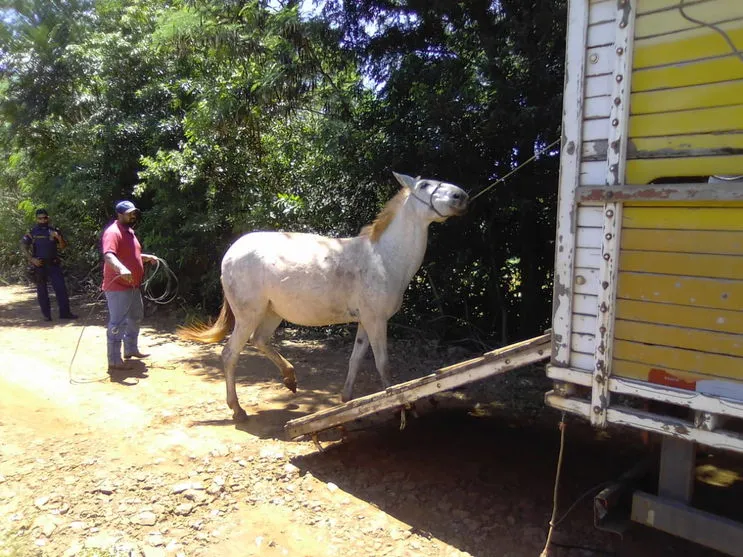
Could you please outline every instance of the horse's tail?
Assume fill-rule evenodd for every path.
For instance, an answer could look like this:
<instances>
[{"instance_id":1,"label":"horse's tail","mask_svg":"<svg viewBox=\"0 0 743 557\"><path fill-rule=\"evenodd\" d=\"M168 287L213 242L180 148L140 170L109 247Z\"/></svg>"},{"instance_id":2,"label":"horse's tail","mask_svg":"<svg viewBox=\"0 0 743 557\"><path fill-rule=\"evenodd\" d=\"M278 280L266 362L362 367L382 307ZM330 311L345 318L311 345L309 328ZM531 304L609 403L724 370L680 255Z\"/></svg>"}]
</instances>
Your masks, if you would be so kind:
<instances>
[{"instance_id":1,"label":"horse's tail","mask_svg":"<svg viewBox=\"0 0 743 557\"><path fill-rule=\"evenodd\" d=\"M185 327L179 327L177 333L180 338L187 340L191 340L206 343L214 343L223 340L229 331L233 328L235 320L233 312L226 298L224 298L220 313L216 322L211 325L197 324Z\"/></svg>"}]
</instances>

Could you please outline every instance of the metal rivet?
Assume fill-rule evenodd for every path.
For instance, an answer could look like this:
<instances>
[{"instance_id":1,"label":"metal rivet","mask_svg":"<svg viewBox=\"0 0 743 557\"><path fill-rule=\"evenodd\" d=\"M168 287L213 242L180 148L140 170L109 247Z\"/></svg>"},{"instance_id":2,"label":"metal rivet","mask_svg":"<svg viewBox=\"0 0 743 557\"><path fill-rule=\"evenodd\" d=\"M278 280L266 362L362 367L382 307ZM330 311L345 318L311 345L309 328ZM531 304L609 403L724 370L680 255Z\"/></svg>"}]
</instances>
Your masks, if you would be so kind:
<instances>
[{"instance_id":1,"label":"metal rivet","mask_svg":"<svg viewBox=\"0 0 743 557\"><path fill-rule=\"evenodd\" d=\"M601 412L601 408L598 406L594 406L593 408L593 412L596 414L600 414Z\"/></svg>"},{"instance_id":2,"label":"metal rivet","mask_svg":"<svg viewBox=\"0 0 743 557\"><path fill-rule=\"evenodd\" d=\"M608 241L612 239L613 237L614 236L610 233L608 233L605 235L605 239Z\"/></svg>"},{"instance_id":3,"label":"metal rivet","mask_svg":"<svg viewBox=\"0 0 743 557\"><path fill-rule=\"evenodd\" d=\"M603 281L605 282L602 282L602 287L605 291L609 286L609 283L607 281Z\"/></svg>"},{"instance_id":4,"label":"metal rivet","mask_svg":"<svg viewBox=\"0 0 743 557\"><path fill-rule=\"evenodd\" d=\"M603 375L597 375L596 378L596 382L600 384L603 384L605 381L605 379Z\"/></svg>"},{"instance_id":5,"label":"metal rivet","mask_svg":"<svg viewBox=\"0 0 743 557\"><path fill-rule=\"evenodd\" d=\"M608 209L605 214L606 214L606 216L610 218L614 216L614 211L612 209Z\"/></svg>"},{"instance_id":6,"label":"metal rivet","mask_svg":"<svg viewBox=\"0 0 743 557\"><path fill-rule=\"evenodd\" d=\"M613 103L614 101L615 106L619 106L621 103L621 98L619 97L615 97Z\"/></svg>"},{"instance_id":7,"label":"metal rivet","mask_svg":"<svg viewBox=\"0 0 743 557\"><path fill-rule=\"evenodd\" d=\"M619 120L615 118L616 119L613 119L611 123L613 127L617 127L619 123Z\"/></svg>"},{"instance_id":8,"label":"metal rivet","mask_svg":"<svg viewBox=\"0 0 743 557\"><path fill-rule=\"evenodd\" d=\"M611 166L610 164L610 169L612 172L616 172L618 168L618 165L616 164L612 164Z\"/></svg>"},{"instance_id":9,"label":"metal rivet","mask_svg":"<svg viewBox=\"0 0 743 557\"><path fill-rule=\"evenodd\" d=\"M619 27L621 28L625 28L627 24L625 21L621 21L623 22L620 22Z\"/></svg>"},{"instance_id":10,"label":"metal rivet","mask_svg":"<svg viewBox=\"0 0 743 557\"><path fill-rule=\"evenodd\" d=\"M609 261L610 257L610 255L609 253L605 253L604 255L603 253L603 258L605 261Z\"/></svg>"},{"instance_id":11,"label":"metal rivet","mask_svg":"<svg viewBox=\"0 0 743 557\"><path fill-rule=\"evenodd\" d=\"M600 307L600 311L603 313L607 312L608 308L606 304L607 303L602 303Z\"/></svg>"},{"instance_id":12,"label":"metal rivet","mask_svg":"<svg viewBox=\"0 0 743 557\"><path fill-rule=\"evenodd\" d=\"M617 83L621 83L623 79L623 75L619 74L620 75L617 75L615 79L616 79Z\"/></svg>"},{"instance_id":13,"label":"metal rivet","mask_svg":"<svg viewBox=\"0 0 743 557\"><path fill-rule=\"evenodd\" d=\"M607 330L606 327L602 325L599 330L599 331L602 335L606 333Z\"/></svg>"},{"instance_id":14,"label":"metal rivet","mask_svg":"<svg viewBox=\"0 0 743 557\"><path fill-rule=\"evenodd\" d=\"M577 275L575 281L577 285L582 285L586 284L586 278L581 275Z\"/></svg>"},{"instance_id":15,"label":"metal rivet","mask_svg":"<svg viewBox=\"0 0 743 557\"><path fill-rule=\"evenodd\" d=\"M599 58L599 56L598 55L594 53L589 57L589 59L592 64L596 64L598 62Z\"/></svg>"},{"instance_id":16,"label":"metal rivet","mask_svg":"<svg viewBox=\"0 0 743 557\"><path fill-rule=\"evenodd\" d=\"M620 46L621 47L617 47L616 50L617 55L621 55L620 56L624 54L624 48Z\"/></svg>"}]
</instances>

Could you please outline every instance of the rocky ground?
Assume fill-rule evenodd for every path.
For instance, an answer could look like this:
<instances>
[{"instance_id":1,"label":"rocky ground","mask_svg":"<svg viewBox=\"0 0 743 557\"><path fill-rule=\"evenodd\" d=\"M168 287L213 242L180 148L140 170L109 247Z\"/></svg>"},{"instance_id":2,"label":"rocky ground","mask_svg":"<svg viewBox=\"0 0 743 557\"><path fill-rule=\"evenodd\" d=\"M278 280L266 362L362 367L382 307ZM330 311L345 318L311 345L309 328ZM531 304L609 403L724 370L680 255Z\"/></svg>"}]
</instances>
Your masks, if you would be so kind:
<instances>
[{"instance_id":1,"label":"rocky ground","mask_svg":"<svg viewBox=\"0 0 743 557\"><path fill-rule=\"evenodd\" d=\"M279 348L296 365L300 391L295 396L283 387L273 366L247 348L240 362L238 394L251 419L235 425L223 401L223 387L218 364L219 346L195 346L174 338L175 321L157 313L148 315L141 348L153 356L113 383L105 373L105 307L86 298L75 299L81 321L42 323L30 288L0 287L0 557L35 556L421 556L535 556L543 547L552 506L552 492L559 437L556 427L559 415L542 404L542 393L550 386L539 369L523 370L418 404L419 415L401 432L397 420L357 424L344 442L333 432L324 435L325 451L319 453L311 442L285 440L282 427L288 420L337 404L352 338L300 339L287 330L279 334ZM623 432L598 433L578 421L570 421L561 495L562 509L589 489L622 473L646 451L637 437ZM718 554L636 525L622 538L593 529L590 496L559 525L556 542L583 548L553 547L553 556L616 554L644 557L663 555L713 556ZM397 380L419 376L467 355L397 339L390 344ZM356 394L371 393L380 387L370 359ZM740 485L740 476L729 470L726 484Z\"/></svg>"}]
</instances>

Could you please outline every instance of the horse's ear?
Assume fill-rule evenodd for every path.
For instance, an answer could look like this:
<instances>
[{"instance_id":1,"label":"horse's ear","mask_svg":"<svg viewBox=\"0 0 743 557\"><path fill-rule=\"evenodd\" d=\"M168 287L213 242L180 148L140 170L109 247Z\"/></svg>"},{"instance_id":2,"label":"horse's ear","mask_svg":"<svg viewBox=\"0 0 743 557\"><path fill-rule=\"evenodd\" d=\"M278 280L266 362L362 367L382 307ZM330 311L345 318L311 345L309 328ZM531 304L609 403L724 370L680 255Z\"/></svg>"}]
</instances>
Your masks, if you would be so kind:
<instances>
[{"instance_id":1,"label":"horse's ear","mask_svg":"<svg viewBox=\"0 0 743 557\"><path fill-rule=\"evenodd\" d=\"M410 176L403 174L397 173L393 171L393 174L400 184L404 187L411 189L415 187L416 180Z\"/></svg>"}]
</instances>

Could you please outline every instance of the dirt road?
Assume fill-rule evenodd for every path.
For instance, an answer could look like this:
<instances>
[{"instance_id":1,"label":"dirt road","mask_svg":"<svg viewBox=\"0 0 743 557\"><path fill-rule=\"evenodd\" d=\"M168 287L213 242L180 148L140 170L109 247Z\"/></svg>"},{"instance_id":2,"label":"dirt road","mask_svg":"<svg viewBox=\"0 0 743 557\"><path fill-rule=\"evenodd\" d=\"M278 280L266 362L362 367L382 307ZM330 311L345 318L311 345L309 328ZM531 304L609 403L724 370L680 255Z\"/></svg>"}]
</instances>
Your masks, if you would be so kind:
<instances>
[{"instance_id":1,"label":"dirt road","mask_svg":"<svg viewBox=\"0 0 743 557\"><path fill-rule=\"evenodd\" d=\"M144 555L227 556L480 556L517 557L538 555L543 545L550 513L557 446L556 413L542 406L541 395L547 384L539 370L520 371L421 405L421 416L400 433L395 422L352 434L351 439L319 454L311 443L286 441L282 429L286 421L338 403L351 339L297 340L286 330L279 338L280 349L297 367L299 394L286 391L271 364L248 349L240 361L238 394L251 419L235 426L225 405L218 358L220 346L198 346L180 342L173 335L176 323L157 314L146 317L141 349L152 354L131 376L112 383L105 372L105 307L76 298L80 321L42 323L30 288L0 287L0 556ZM600 435L577 421L570 424L561 498L568 503L595 484L616 477L635 461L641 448L636 440ZM557 532L556 541L635 556L718 554L637 526L622 540L592 528L590 496L570 514ZM400 341L390 343L397 379L418 376L456 360L458 354L440 354ZM378 380L370 360L357 385L357 395L378 390ZM595 555L586 549L555 548L554 555Z\"/></svg>"}]
</instances>

